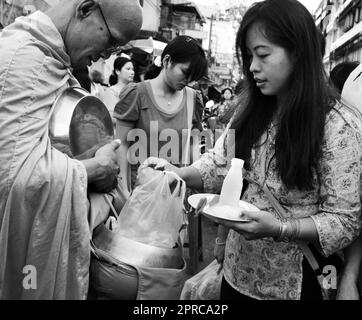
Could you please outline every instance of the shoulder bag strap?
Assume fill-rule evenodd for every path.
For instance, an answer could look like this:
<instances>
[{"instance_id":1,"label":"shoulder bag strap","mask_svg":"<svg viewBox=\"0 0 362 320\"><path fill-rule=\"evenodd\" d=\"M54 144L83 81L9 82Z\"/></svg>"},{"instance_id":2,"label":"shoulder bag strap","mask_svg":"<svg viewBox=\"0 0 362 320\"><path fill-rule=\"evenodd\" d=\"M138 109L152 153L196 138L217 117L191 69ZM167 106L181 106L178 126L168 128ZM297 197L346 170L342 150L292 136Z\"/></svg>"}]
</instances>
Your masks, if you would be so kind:
<instances>
[{"instance_id":1,"label":"shoulder bag strap","mask_svg":"<svg viewBox=\"0 0 362 320\"><path fill-rule=\"evenodd\" d=\"M304 255L310 265L314 271L316 275L324 296L326 299L326 294L323 283L324 278L318 262L315 257L311 250L306 243L298 241L297 243L300 247L301 248ZM266 185L264 183L263 189L265 193L273 207L276 211L279 217L282 221L287 219L286 218L286 213L278 201L270 191Z\"/></svg>"},{"instance_id":2,"label":"shoulder bag strap","mask_svg":"<svg viewBox=\"0 0 362 320\"><path fill-rule=\"evenodd\" d=\"M192 124L193 116L194 112L195 98L195 91L189 87L185 87L186 96L187 114L188 133L186 145L185 159L183 159L183 163L186 167L188 165L188 161L190 158L190 148Z\"/></svg>"}]
</instances>

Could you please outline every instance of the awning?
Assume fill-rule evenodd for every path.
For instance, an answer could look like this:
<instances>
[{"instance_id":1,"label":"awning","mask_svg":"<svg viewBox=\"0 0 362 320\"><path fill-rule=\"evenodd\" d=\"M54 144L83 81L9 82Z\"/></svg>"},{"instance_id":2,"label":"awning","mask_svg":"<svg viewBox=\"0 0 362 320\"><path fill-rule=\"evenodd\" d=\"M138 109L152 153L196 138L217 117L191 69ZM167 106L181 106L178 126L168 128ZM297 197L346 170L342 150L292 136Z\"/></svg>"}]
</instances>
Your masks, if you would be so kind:
<instances>
[{"instance_id":1,"label":"awning","mask_svg":"<svg viewBox=\"0 0 362 320\"><path fill-rule=\"evenodd\" d=\"M162 53L164 49L167 45L167 43L155 40L151 37L147 39L139 39L131 41L128 43L133 47L135 47L140 49L150 54L153 53L153 55L157 56L161 56Z\"/></svg>"}]
</instances>

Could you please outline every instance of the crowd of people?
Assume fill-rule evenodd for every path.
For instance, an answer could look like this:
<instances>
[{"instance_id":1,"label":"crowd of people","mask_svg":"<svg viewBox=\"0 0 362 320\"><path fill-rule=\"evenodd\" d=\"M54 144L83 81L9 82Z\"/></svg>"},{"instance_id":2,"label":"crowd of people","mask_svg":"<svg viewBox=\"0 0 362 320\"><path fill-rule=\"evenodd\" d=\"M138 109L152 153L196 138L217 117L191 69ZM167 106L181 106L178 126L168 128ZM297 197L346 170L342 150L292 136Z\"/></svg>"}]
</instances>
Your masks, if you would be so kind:
<instances>
[{"instance_id":1,"label":"crowd of people","mask_svg":"<svg viewBox=\"0 0 362 320\"><path fill-rule=\"evenodd\" d=\"M321 300L327 298L325 283L320 280L325 266L334 267L338 275L336 299L359 299L360 289L358 285L362 255L361 219L362 137L362 68L358 61L340 63L327 76L323 64L325 42L309 11L296 0L263 0L252 5L243 16L235 41L238 59L243 69L243 77L235 88L223 87L220 101L210 101L205 84L193 89L190 85L207 77L208 62L204 51L198 41L188 36L179 36L170 41L143 81L135 82L135 65L126 55L117 57L109 81L99 72L88 73L88 66L101 57L106 59L122 45L135 38L142 25L142 9L138 0L75 0L55 5L43 13L39 11L18 19L2 31L0 37L0 180L0 299L88 299L92 230L88 219L90 207L89 185L99 182L102 188L99 192L112 195L114 203L118 202L116 188L127 200L135 189L139 166L174 172L194 191L219 194L232 158L244 159L242 199L256 206L259 211L241 211L240 216L248 222L219 220L214 252L215 258L223 267L220 300ZM82 86L105 103L114 124L115 140L109 141L93 153L90 158L79 160L53 146L48 131L55 99L65 88ZM24 287L24 270L25 266L36 266L37 284L35 291ZM209 148L203 148L191 133L209 131L214 134ZM221 137L216 137L215 130L222 131Z\"/></svg>"}]
</instances>

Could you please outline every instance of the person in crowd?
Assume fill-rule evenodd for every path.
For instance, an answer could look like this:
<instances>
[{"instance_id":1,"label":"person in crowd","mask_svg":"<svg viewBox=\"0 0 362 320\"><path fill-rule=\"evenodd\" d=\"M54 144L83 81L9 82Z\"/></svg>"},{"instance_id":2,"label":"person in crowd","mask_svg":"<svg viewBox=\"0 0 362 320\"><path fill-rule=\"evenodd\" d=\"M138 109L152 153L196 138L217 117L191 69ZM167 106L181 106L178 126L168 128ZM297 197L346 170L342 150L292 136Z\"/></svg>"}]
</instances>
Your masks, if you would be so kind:
<instances>
[{"instance_id":1,"label":"person in crowd","mask_svg":"<svg viewBox=\"0 0 362 320\"><path fill-rule=\"evenodd\" d=\"M119 100L120 94L123 89L129 84L133 82L135 73L134 70L133 62L129 59L125 57L118 57L114 62L114 68L109 80L110 87L105 90L101 99L105 104L111 115L113 116L113 113L115 106Z\"/></svg>"},{"instance_id":2,"label":"person in crowd","mask_svg":"<svg viewBox=\"0 0 362 320\"><path fill-rule=\"evenodd\" d=\"M362 235L351 245L344 250L344 264L343 269L341 273L338 285L338 289L336 299L339 300L360 300L361 293L362 277L361 269L362 253Z\"/></svg>"},{"instance_id":3,"label":"person in crowd","mask_svg":"<svg viewBox=\"0 0 362 320\"><path fill-rule=\"evenodd\" d=\"M207 89L208 94L207 97L208 100L205 105L203 120L206 124L206 127L211 130L210 131L214 133L217 128L218 110L219 103L221 103L222 97L221 93L214 87L212 86L208 86ZM206 90L202 89L203 91Z\"/></svg>"},{"instance_id":4,"label":"person in crowd","mask_svg":"<svg viewBox=\"0 0 362 320\"><path fill-rule=\"evenodd\" d=\"M359 65L359 61L347 61L338 64L334 67L330 73L330 79L334 86L340 95L342 93L343 87L347 79L353 70Z\"/></svg>"},{"instance_id":5,"label":"person in crowd","mask_svg":"<svg viewBox=\"0 0 362 320\"><path fill-rule=\"evenodd\" d=\"M179 36L172 40L165 48L161 57L162 65L156 78L139 83L131 84L122 91L119 101L115 108L114 115L116 122L116 136L123 142L118 152L120 168L125 171L120 173L124 190L131 190L134 185L138 165L150 156L159 156L168 142L158 138L164 129L173 129L177 134L177 146L173 148L169 156L173 159L173 163L180 165L185 158L181 157L186 154L190 147L187 137L183 139L183 130L191 129L191 119L193 127L200 127L193 111L198 109L194 104L201 103L192 89L187 87L188 83L200 79L207 71L207 62L204 51L194 38L186 36ZM126 155L135 142L127 138L132 129L138 129L145 133L146 141L139 141L139 158L132 154ZM131 172L129 168L129 161L131 165Z\"/></svg>"},{"instance_id":6,"label":"person in crowd","mask_svg":"<svg viewBox=\"0 0 362 320\"><path fill-rule=\"evenodd\" d=\"M360 63L350 74L344 84L342 92L342 98L349 104L353 106L358 109L361 114L362 112L362 66Z\"/></svg>"},{"instance_id":7,"label":"person in crowd","mask_svg":"<svg viewBox=\"0 0 362 320\"><path fill-rule=\"evenodd\" d=\"M91 70L89 74L90 78L95 84L99 84L105 87L109 87L108 86L105 82L104 76L101 71L94 69L95 70Z\"/></svg>"},{"instance_id":8,"label":"person in crowd","mask_svg":"<svg viewBox=\"0 0 362 320\"><path fill-rule=\"evenodd\" d=\"M209 98L208 92L209 88L209 85L206 83L202 81L200 81L199 84L200 90L202 95L203 103L205 106L206 104L210 99Z\"/></svg>"},{"instance_id":9,"label":"person in crowd","mask_svg":"<svg viewBox=\"0 0 362 320\"><path fill-rule=\"evenodd\" d=\"M202 99L204 107L203 116L203 121L205 129L209 128L208 127L208 119L212 116L213 116L212 112L212 108L208 106L214 105L214 101L210 101L208 94L209 88L208 84L202 81L199 81L199 86Z\"/></svg>"},{"instance_id":10,"label":"person in crowd","mask_svg":"<svg viewBox=\"0 0 362 320\"><path fill-rule=\"evenodd\" d=\"M204 110L203 116L203 120L206 125L206 128L210 129L213 133L216 128L218 113L218 104L214 104L216 103L212 100L209 100L206 104Z\"/></svg>"},{"instance_id":11,"label":"person in crowd","mask_svg":"<svg viewBox=\"0 0 362 320\"><path fill-rule=\"evenodd\" d=\"M104 83L104 77L102 73L98 70L94 70L96 69L89 71L90 83L90 93L95 96L101 99L103 98L104 92L108 86L108 85Z\"/></svg>"},{"instance_id":12,"label":"person in crowd","mask_svg":"<svg viewBox=\"0 0 362 320\"><path fill-rule=\"evenodd\" d=\"M225 129L233 114L235 110L235 104L233 104L234 95L233 94L233 89L228 87L222 90L222 100L218 107L218 122L220 129Z\"/></svg>"},{"instance_id":13,"label":"person in crowd","mask_svg":"<svg viewBox=\"0 0 362 320\"><path fill-rule=\"evenodd\" d=\"M136 36L142 26L142 9L138 0L75 0L59 2L43 13L39 11L25 17L21 17L3 30L0 43L0 149L0 299L86 299L88 290L90 253L90 230L87 219L88 214L87 183L103 182L105 192L114 188L114 180L118 175L119 168L116 161L116 150L120 144L116 139L96 151L93 158L81 161L70 158L51 146L48 133L49 121L54 111L52 107L57 96L69 86L79 86L78 82L71 73L71 69L83 68L102 57L107 57L115 46L123 45Z\"/></svg>"},{"instance_id":14,"label":"person in crowd","mask_svg":"<svg viewBox=\"0 0 362 320\"><path fill-rule=\"evenodd\" d=\"M160 68L162 67L162 63L161 56L159 56L155 58L153 62L147 69L144 75L143 80L150 80L154 79L158 76L160 72Z\"/></svg>"},{"instance_id":15,"label":"person in crowd","mask_svg":"<svg viewBox=\"0 0 362 320\"><path fill-rule=\"evenodd\" d=\"M339 286L338 284L337 300L359 300L362 292L362 268L361 264L362 258L362 234L351 246L349 246L344 252L344 267L340 277ZM362 117L362 64L357 65L353 71L349 75L343 85L342 95L342 99L352 107L357 108L356 117Z\"/></svg>"},{"instance_id":16,"label":"person in crowd","mask_svg":"<svg viewBox=\"0 0 362 320\"><path fill-rule=\"evenodd\" d=\"M198 188L204 192L219 193L233 153L231 147L235 146L235 156L245 161L243 176L249 183L241 199L256 206L260 211L242 211L239 216L247 222L235 222L217 220L220 224L215 250L216 259L223 264L224 277L221 288L221 299L256 300L289 299L322 299L322 289L314 271L316 267L309 264L312 256L319 261L324 257L336 267L337 259L332 260L333 254L343 249L354 241L360 234L362 141L362 121L354 116L350 109L339 101L336 92L329 87L322 61L320 36L311 14L298 0L266 0L252 5L245 13L237 35L236 44L239 60L243 62L243 71L247 84L247 96L244 107L239 109L231 124L217 142L214 150L189 167L177 168L163 160L150 158L143 165L174 171L186 181L188 187ZM308 243L309 252L304 249Z\"/></svg>"}]
</instances>

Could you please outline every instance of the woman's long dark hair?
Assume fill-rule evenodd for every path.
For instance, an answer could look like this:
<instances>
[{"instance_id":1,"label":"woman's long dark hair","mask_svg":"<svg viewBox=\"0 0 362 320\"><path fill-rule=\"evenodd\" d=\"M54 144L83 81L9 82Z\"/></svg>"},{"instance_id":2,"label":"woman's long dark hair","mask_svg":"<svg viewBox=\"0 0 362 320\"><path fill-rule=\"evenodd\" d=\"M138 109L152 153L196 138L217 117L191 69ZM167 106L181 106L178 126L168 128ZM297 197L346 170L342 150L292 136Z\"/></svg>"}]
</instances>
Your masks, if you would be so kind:
<instances>
[{"instance_id":1,"label":"woman's long dark hair","mask_svg":"<svg viewBox=\"0 0 362 320\"><path fill-rule=\"evenodd\" d=\"M277 105L276 96L264 96L257 87L250 69L250 64L246 44L247 33L255 23L260 23L267 39L273 43L286 49L293 58L293 69L289 82L289 89L285 100L278 111L278 130L275 145L275 154L278 173L283 183L289 188L297 188L301 190L307 190L313 187L313 173L320 155L322 142L324 135L324 127L327 113L330 109L333 94L328 87L327 79L322 62L322 50L319 32L311 15L304 6L295 0L268 0L254 4L248 9L241 23L237 36L236 43L238 61L243 63L243 72L246 77L247 86L246 90L247 94L245 104L234 119L232 126L236 132L236 156L246 160L246 165L250 165L251 150L259 141L262 135L266 131L277 111Z\"/></svg>"}]
</instances>

